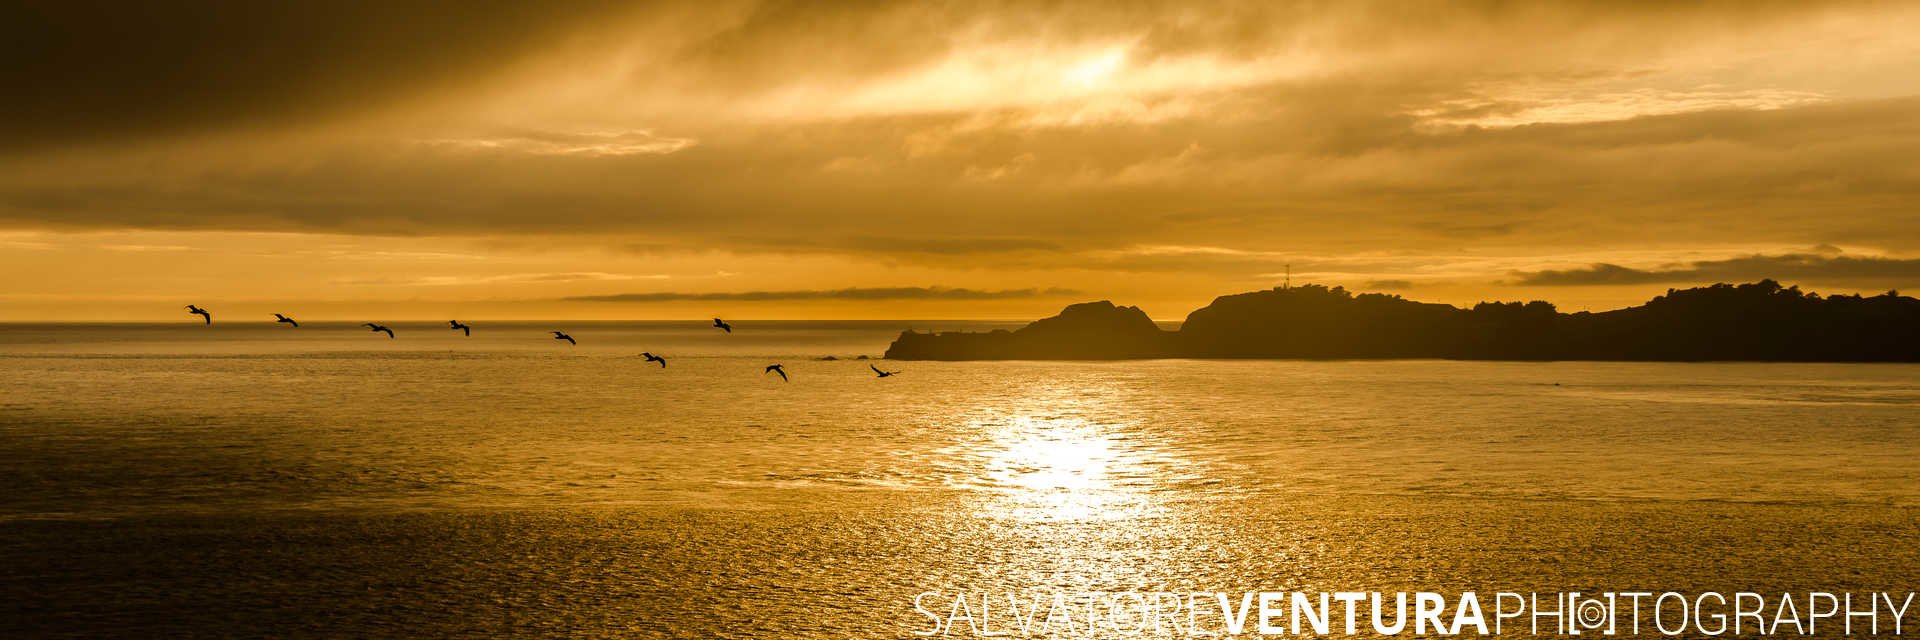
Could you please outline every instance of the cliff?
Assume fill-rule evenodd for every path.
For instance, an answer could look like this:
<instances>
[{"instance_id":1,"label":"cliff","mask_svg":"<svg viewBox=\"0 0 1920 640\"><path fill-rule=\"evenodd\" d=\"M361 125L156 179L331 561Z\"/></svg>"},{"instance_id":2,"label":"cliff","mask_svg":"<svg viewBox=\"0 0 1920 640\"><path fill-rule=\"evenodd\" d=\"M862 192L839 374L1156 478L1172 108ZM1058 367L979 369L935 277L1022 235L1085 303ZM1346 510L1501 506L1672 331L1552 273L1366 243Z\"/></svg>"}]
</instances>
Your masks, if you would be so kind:
<instances>
[{"instance_id":1,"label":"cliff","mask_svg":"<svg viewBox=\"0 0 1920 640\"><path fill-rule=\"evenodd\" d=\"M1057 316L1037 321L1020 330L983 333L903 333L885 353L889 359L927 360L1199 358L1430 358L1520 360L1707 360L1920 362L1920 300L1891 293L1878 296L1821 296L1769 281L1671 291L1640 306L1598 313L1562 314L1547 302L1483 302L1470 309L1412 301L1383 293L1354 295L1341 288L1312 285L1223 296L1190 314L1177 332L1161 331L1140 309L1101 302L1071 305Z\"/></svg>"}]
</instances>

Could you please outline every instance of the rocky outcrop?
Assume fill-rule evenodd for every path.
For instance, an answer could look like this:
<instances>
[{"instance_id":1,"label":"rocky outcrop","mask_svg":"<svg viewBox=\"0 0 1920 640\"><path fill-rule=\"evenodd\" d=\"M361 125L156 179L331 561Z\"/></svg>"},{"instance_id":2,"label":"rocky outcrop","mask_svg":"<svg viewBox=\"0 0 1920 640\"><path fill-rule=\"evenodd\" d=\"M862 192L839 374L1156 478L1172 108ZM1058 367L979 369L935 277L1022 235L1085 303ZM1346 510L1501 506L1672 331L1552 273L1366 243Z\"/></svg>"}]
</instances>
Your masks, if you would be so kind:
<instances>
[{"instance_id":1,"label":"rocky outcrop","mask_svg":"<svg viewBox=\"0 0 1920 640\"><path fill-rule=\"evenodd\" d=\"M1170 334L1162 330L1139 308L1114 306L1109 300L1070 305L1058 315L1037 321L1016 331L924 333L909 331L903 333L885 352L888 359L923 360L1066 359L1126 359L1170 356Z\"/></svg>"},{"instance_id":2,"label":"rocky outcrop","mask_svg":"<svg viewBox=\"0 0 1920 640\"><path fill-rule=\"evenodd\" d=\"M1640 306L1599 313L1562 314L1547 302L1483 302L1470 309L1413 301L1387 294L1352 294L1341 288L1310 285L1223 296L1189 315L1177 332L1162 331L1136 307L1117 307L1106 301L1071 305L1061 313L1018 330L983 333L903 333L887 351L887 358L919 360L1200 358L1429 358L1527 360L1712 360L1920 362L1920 301L1891 292L1880 296L1838 295L1824 297L1768 281L1671 291Z\"/></svg>"}]
</instances>

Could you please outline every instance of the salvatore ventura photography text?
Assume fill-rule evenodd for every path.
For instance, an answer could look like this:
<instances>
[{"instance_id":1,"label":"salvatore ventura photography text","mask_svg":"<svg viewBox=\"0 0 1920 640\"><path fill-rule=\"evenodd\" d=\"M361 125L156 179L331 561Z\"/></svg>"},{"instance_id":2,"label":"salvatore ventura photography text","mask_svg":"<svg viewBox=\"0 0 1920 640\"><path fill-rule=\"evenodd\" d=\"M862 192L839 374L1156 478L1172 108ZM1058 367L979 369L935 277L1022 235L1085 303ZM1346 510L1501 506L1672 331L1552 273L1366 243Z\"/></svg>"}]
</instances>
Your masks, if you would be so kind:
<instances>
[{"instance_id":1,"label":"salvatore ventura photography text","mask_svg":"<svg viewBox=\"0 0 1920 640\"><path fill-rule=\"evenodd\" d=\"M1071 637L1084 635L1162 637L1385 635L1389 636L1644 636L1727 637L1836 635L1887 636L1920 635L1920 612L1913 611L1914 591L1841 592L1811 591L1794 593L1641 591L1575 592L1439 592L1175 591L1064 592L1060 591L924 591L913 596L911 634L923 637Z\"/></svg>"}]
</instances>

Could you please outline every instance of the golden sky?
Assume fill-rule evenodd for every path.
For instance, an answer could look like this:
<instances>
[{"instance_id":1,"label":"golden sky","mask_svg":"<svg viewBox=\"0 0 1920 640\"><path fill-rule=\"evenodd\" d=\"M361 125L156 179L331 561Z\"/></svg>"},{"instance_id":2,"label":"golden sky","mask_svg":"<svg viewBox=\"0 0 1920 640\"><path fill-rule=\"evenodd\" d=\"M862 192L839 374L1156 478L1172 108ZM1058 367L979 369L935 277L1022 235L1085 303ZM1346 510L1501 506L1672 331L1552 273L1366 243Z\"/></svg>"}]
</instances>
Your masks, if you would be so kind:
<instances>
[{"instance_id":1,"label":"golden sky","mask_svg":"<svg viewBox=\"0 0 1920 640\"><path fill-rule=\"evenodd\" d=\"M1568 309L1621 307L1674 287L1771 277L1823 292L1920 288L1920 3L1717 2L781 3L705 1L693 3L200 2L176 6L8 7L0 17L0 320L177 320L187 302L233 317L281 311L302 319L579 318L1035 318L1076 300L1111 299L1174 320L1218 295L1276 286L1290 264L1294 279L1444 302L1549 299Z\"/></svg>"}]
</instances>

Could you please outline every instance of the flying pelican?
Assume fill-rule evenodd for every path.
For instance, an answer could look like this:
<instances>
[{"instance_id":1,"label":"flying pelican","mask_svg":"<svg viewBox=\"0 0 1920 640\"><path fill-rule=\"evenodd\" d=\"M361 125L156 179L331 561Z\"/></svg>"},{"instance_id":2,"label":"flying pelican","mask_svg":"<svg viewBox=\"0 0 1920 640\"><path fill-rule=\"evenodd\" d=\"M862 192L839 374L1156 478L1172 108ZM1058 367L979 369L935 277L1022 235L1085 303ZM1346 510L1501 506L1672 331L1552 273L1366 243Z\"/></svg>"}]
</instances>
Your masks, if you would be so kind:
<instances>
[{"instance_id":1,"label":"flying pelican","mask_svg":"<svg viewBox=\"0 0 1920 640\"><path fill-rule=\"evenodd\" d=\"M731 332L731 325L716 317L713 320L713 327L722 329L724 331L730 334Z\"/></svg>"},{"instance_id":2,"label":"flying pelican","mask_svg":"<svg viewBox=\"0 0 1920 640\"><path fill-rule=\"evenodd\" d=\"M285 323L290 325L295 328L299 327L298 323L293 319L278 313L274 313L277 323Z\"/></svg>"},{"instance_id":3,"label":"flying pelican","mask_svg":"<svg viewBox=\"0 0 1920 640\"><path fill-rule=\"evenodd\" d=\"M367 323L363 323L363 326L369 327L371 332L383 332L387 334L391 340L394 338L394 332L389 327L369 322Z\"/></svg>"},{"instance_id":4,"label":"flying pelican","mask_svg":"<svg viewBox=\"0 0 1920 640\"><path fill-rule=\"evenodd\" d=\"M664 369L667 365L666 359L644 351L641 355L644 357L645 361L652 362L657 362Z\"/></svg>"},{"instance_id":5,"label":"flying pelican","mask_svg":"<svg viewBox=\"0 0 1920 640\"><path fill-rule=\"evenodd\" d=\"M211 316L209 312L194 305L189 304L185 307L190 314L202 316L205 320L205 324L211 325Z\"/></svg>"},{"instance_id":6,"label":"flying pelican","mask_svg":"<svg viewBox=\"0 0 1920 640\"><path fill-rule=\"evenodd\" d=\"M870 363L870 367L877 375L877 377L883 378L892 376L897 374L897 371L886 371L878 369L877 366Z\"/></svg>"},{"instance_id":7,"label":"flying pelican","mask_svg":"<svg viewBox=\"0 0 1920 640\"><path fill-rule=\"evenodd\" d=\"M556 340L566 340L571 344L577 346L577 342L570 336L560 331L553 331L551 332Z\"/></svg>"},{"instance_id":8,"label":"flying pelican","mask_svg":"<svg viewBox=\"0 0 1920 640\"><path fill-rule=\"evenodd\" d=\"M784 382L791 382L787 374L781 364L773 364L765 367L765 372L771 372L778 373Z\"/></svg>"},{"instance_id":9,"label":"flying pelican","mask_svg":"<svg viewBox=\"0 0 1920 640\"><path fill-rule=\"evenodd\" d=\"M463 324L455 320L449 320L451 330L461 330L465 336L470 336L471 332L471 328L469 325Z\"/></svg>"}]
</instances>

